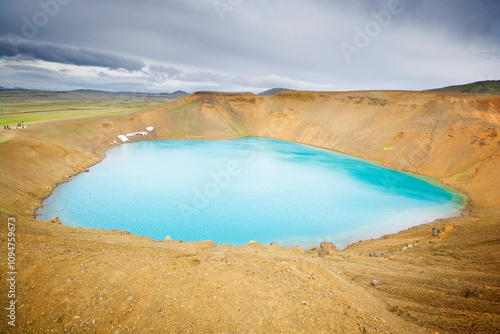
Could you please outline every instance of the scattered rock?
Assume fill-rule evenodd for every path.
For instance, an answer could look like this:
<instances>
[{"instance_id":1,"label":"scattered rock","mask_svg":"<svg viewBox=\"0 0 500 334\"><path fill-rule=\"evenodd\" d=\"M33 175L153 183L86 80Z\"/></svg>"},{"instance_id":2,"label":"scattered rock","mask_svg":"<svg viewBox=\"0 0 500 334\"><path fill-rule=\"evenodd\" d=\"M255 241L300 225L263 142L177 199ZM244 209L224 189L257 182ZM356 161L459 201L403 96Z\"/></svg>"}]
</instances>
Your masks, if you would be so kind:
<instances>
[{"instance_id":1,"label":"scattered rock","mask_svg":"<svg viewBox=\"0 0 500 334\"><path fill-rule=\"evenodd\" d=\"M472 298L477 297L477 286L475 289L471 291L472 290L467 289L466 293L465 294L465 298Z\"/></svg>"},{"instance_id":2,"label":"scattered rock","mask_svg":"<svg viewBox=\"0 0 500 334\"><path fill-rule=\"evenodd\" d=\"M164 240L164 242L166 242L174 244L181 244L184 242L181 240L175 240L173 239L169 236L167 236ZM197 241L196 243L199 245L204 244L202 245L207 245L214 244L213 241Z\"/></svg>"},{"instance_id":3,"label":"scattered rock","mask_svg":"<svg viewBox=\"0 0 500 334\"><path fill-rule=\"evenodd\" d=\"M306 275L308 279L315 279L316 277L314 273L307 273Z\"/></svg>"},{"instance_id":4,"label":"scattered rock","mask_svg":"<svg viewBox=\"0 0 500 334\"><path fill-rule=\"evenodd\" d=\"M329 255L333 255L336 251L336 247L333 243L324 241L320 243L321 247L319 251L318 252L318 256L323 257Z\"/></svg>"},{"instance_id":5,"label":"scattered rock","mask_svg":"<svg viewBox=\"0 0 500 334\"><path fill-rule=\"evenodd\" d=\"M133 297L131 296L129 296L126 300L127 303L133 300Z\"/></svg>"},{"instance_id":6,"label":"scattered rock","mask_svg":"<svg viewBox=\"0 0 500 334\"><path fill-rule=\"evenodd\" d=\"M449 231L453 230L453 226L451 224L447 224L443 227L433 227L432 231L432 235L439 238L443 236L448 232L451 232Z\"/></svg>"},{"instance_id":7,"label":"scattered rock","mask_svg":"<svg viewBox=\"0 0 500 334\"><path fill-rule=\"evenodd\" d=\"M368 255L371 257L378 257L387 258L393 255L391 254L387 254L382 252L374 251L370 251Z\"/></svg>"},{"instance_id":8,"label":"scattered rock","mask_svg":"<svg viewBox=\"0 0 500 334\"><path fill-rule=\"evenodd\" d=\"M444 233L444 228L441 228L433 227L432 231L432 235L436 237L439 237L443 235Z\"/></svg>"},{"instance_id":9,"label":"scattered rock","mask_svg":"<svg viewBox=\"0 0 500 334\"><path fill-rule=\"evenodd\" d=\"M62 223L58 217L55 217L50 220L50 221L55 224L60 225L62 225Z\"/></svg>"},{"instance_id":10,"label":"scattered rock","mask_svg":"<svg viewBox=\"0 0 500 334\"><path fill-rule=\"evenodd\" d=\"M371 285L376 286L377 286L381 284L381 280L379 279L374 279L371 281Z\"/></svg>"},{"instance_id":11,"label":"scattered rock","mask_svg":"<svg viewBox=\"0 0 500 334\"><path fill-rule=\"evenodd\" d=\"M271 244L269 245L274 246L278 246L280 245L276 242L271 242Z\"/></svg>"},{"instance_id":12,"label":"scattered rock","mask_svg":"<svg viewBox=\"0 0 500 334\"><path fill-rule=\"evenodd\" d=\"M131 232L126 230L112 229L114 230L110 230L115 233L113 234L124 235L131 235Z\"/></svg>"}]
</instances>

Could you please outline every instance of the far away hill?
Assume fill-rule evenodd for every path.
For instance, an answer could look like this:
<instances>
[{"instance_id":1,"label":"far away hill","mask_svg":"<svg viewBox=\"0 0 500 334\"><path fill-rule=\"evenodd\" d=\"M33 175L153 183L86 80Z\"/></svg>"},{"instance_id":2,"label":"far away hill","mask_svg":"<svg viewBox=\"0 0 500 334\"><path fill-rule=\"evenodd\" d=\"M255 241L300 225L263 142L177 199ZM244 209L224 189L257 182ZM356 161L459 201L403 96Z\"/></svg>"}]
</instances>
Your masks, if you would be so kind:
<instances>
[{"instance_id":1,"label":"far away hill","mask_svg":"<svg viewBox=\"0 0 500 334\"><path fill-rule=\"evenodd\" d=\"M438 92L463 93L486 93L500 95L500 80L491 80L487 81L481 81L468 84L451 86L447 87L429 90L429 91Z\"/></svg>"},{"instance_id":2,"label":"far away hill","mask_svg":"<svg viewBox=\"0 0 500 334\"><path fill-rule=\"evenodd\" d=\"M28 90L17 88L11 89L6 88L0 89L2 92L1 97L14 101L18 100L23 101L27 96L31 99L52 101L73 100L143 100L163 100L168 101L188 95L188 93L179 90L172 93L151 93L129 92L110 92L95 90L84 89L68 91L56 91L34 90Z\"/></svg>"},{"instance_id":3,"label":"far away hill","mask_svg":"<svg viewBox=\"0 0 500 334\"><path fill-rule=\"evenodd\" d=\"M282 88L273 88L260 93L258 95L262 96L269 95L274 95L280 93L284 91L288 91L292 89Z\"/></svg>"},{"instance_id":4,"label":"far away hill","mask_svg":"<svg viewBox=\"0 0 500 334\"><path fill-rule=\"evenodd\" d=\"M21 87L7 88L6 88L2 86L0 86L0 90L28 90L26 89Z\"/></svg>"},{"instance_id":5,"label":"far away hill","mask_svg":"<svg viewBox=\"0 0 500 334\"><path fill-rule=\"evenodd\" d=\"M86 96L90 96L94 98L101 97L127 98L144 99L166 99L170 100L188 95L188 93L179 90L172 93L152 93L130 92L108 92L104 91L92 90L81 89L77 90L65 92L59 92L57 93L65 94Z\"/></svg>"}]
</instances>

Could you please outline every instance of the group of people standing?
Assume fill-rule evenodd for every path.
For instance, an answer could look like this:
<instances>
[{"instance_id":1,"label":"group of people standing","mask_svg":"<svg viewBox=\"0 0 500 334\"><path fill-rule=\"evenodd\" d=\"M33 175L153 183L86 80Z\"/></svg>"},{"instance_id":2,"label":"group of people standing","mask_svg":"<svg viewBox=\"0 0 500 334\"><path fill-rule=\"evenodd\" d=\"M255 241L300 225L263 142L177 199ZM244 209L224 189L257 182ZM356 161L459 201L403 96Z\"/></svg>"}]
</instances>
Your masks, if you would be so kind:
<instances>
[{"instance_id":1,"label":"group of people standing","mask_svg":"<svg viewBox=\"0 0 500 334\"><path fill-rule=\"evenodd\" d=\"M24 122L25 121L21 121L21 123L19 123L16 125L16 129L20 128L24 128L25 127ZM4 125L3 128L4 126L4 130L9 130L11 129L9 125Z\"/></svg>"}]
</instances>

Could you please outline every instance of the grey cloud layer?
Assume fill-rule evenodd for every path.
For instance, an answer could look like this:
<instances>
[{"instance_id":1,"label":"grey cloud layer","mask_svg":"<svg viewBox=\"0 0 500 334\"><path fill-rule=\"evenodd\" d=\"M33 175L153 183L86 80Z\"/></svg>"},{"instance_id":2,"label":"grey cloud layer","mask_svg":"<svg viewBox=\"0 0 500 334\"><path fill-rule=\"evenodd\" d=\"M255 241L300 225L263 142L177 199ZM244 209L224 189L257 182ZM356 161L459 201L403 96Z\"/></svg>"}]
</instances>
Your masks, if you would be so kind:
<instances>
[{"instance_id":1,"label":"grey cloud layer","mask_svg":"<svg viewBox=\"0 0 500 334\"><path fill-rule=\"evenodd\" d=\"M391 16L389 24L380 28L376 36L370 38L368 45L352 55L352 63L347 62L339 46L342 42L353 44L357 28L364 29L366 24L374 20L372 13L387 9L390 2L395 0L356 1L308 0L248 0L236 1L218 0L228 6L221 20L212 0L152 0L145 3L134 0L71 1L58 7L57 14L50 17L33 38L25 40L14 49L7 39L8 32L22 37L23 21L34 21L34 15L42 10L38 1L18 0L1 3L0 15L0 57L28 57L57 63L141 71L157 89L169 89L169 84L186 85L195 89L231 89L231 85L252 88L262 84L299 85L291 88L324 87L330 89L345 89L388 88L417 89L452 83L456 80L475 80L481 76L500 75L496 70L500 48L500 0L401 0L401 13ZM113 77L112 73L103 73L102 77ZM45 3L59 0L40 0ZM463 71L459 76L457 70Z\"/></svg>"},{"instance_id":2,"label":"grey cloud layer","mask_svg":"<svg viewBox=\"0 0 500 334\"><path fill-rule=\"evenodd\" d=\"M92 66L105 67L113 69L123 68L131 71L143 69L144 63L140 60L130 58L118 55L111 52L95 50L84 48L57 44L49 42L32 41L25 39L12 38L0 39L0 57L4 56L11 57L19 56L30 57L51 62L84 66Z\"/></svg>"}]
</instances>

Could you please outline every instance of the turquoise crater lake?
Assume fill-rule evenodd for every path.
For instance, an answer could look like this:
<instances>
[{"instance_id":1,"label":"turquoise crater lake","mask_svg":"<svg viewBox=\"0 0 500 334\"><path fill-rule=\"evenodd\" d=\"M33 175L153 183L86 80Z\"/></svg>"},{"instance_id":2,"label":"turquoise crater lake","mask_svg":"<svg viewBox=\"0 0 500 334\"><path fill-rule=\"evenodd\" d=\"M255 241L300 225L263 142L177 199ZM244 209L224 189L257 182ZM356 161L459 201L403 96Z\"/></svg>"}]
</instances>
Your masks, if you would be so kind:
<instances>
[{"instance_id":1,"label":"turquoise crater lake","mask_svg":"<svg viewBox=\"0 0 500 334\"><path fill-rule=\"evenodd\" d=\"M213 141L195 140L171 140L128 143L108 150L103 161L58 187L38 211L39 219L60 218L65 225L92 228L128 230L132 233L162 240L168 235L173 239L186 241L213 240L218 244L245 245L251 240L266 244L275 241L284 246L300 246L306 248L319 245L320 241L330 241L342 247L353 241L380 236L437 219L457 215L465 202L464 196L428 180L381 167L375 164L319 148L271 139L244 138L242 139Z\"/></svg>"}]
</instances>

